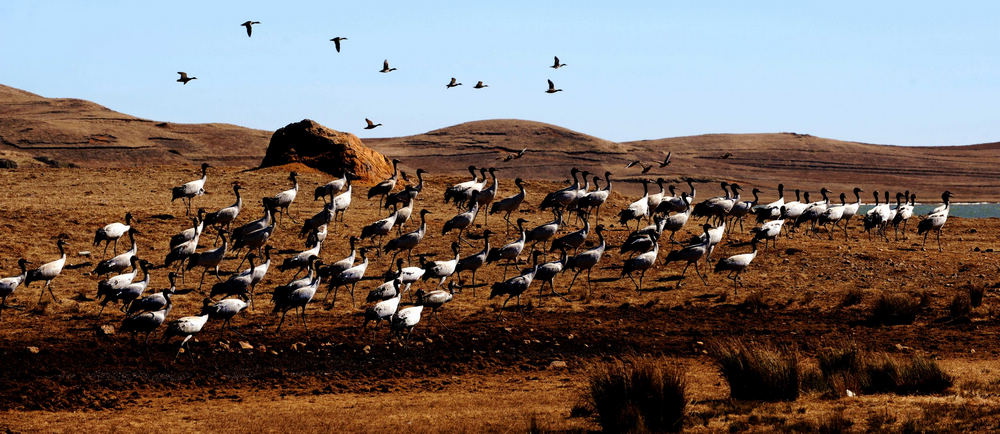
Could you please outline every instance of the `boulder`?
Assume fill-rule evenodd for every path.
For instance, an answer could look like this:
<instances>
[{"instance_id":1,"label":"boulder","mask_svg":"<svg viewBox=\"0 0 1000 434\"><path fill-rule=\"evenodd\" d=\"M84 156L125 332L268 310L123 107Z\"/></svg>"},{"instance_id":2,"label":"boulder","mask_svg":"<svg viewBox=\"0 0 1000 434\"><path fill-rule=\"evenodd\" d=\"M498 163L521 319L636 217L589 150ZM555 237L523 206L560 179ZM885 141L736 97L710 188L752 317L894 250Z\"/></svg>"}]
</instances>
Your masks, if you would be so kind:
<instances>
[{"instance_id":1,"label":"boulder","mask_svg":"<svg viewBox=\"0 0 1000 434\"><path fill-rule=\"evenodd\" d=\"M357 175L356 180L362 182L378 182L392 175L392 165L390 160L381 154L365 146L358 137L350 133L340 132L323 126L309 119L305 119L279 129L273 134L260 167L278 166L293 163L299 163L335 176L341 176L346 169Z\"/></svg>"}]
</instances>

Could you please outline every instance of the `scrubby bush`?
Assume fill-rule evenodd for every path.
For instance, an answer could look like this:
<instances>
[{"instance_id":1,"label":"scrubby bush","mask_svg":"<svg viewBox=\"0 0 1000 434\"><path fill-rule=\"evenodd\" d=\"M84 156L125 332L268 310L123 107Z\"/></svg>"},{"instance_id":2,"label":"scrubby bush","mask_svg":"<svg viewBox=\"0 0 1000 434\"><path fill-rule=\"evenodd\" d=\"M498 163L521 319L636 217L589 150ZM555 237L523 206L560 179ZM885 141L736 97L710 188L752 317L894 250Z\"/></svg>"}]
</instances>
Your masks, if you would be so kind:
<instances>
[{"instance_id":1,"label":"scrubby bush","mask_svg":"<svg viewBox=\"0 0 1000 434\"><path fill-rule=\"evenodd\" d=\"M882 293L873 305L870 319L874 324L895 325L913 323L921 309L921 303L909 295L898 293Z\"/></svg>"},{"instance_id":2,"label":"scrubby bush","mask_svg":"<svg viewBox=\"0 0 1000 434\"><path fill-rule=\"evenodd\" d=\"M969 295L965 293L960 293L955 295L949 307L949 310L951 318L956 320L967 319L971 312L971 303Z\"/></svg>"},{"instance_id":3,"label":"scrubby bush","mask_svg":"<svg viewBox=\"0 0 1000 434\"><path fill-rule=\"evenodd\" d=\"M587 395L589 403L594 409L599 423L606 432L663 431L679 431L682 427L687 401L685 394L685 384L682 372L665 366L661 363L649 358L638 358L622 361L618 361L596 368L591 376Z\"/></svg>"},{"instance_id":4,"label":"scrubby bush","mask_svg":"<svg viewBox=\"0 0 1000 434\"><path fill-rule=\"evenodd\" d=\"M735 399L772 401L793 400L797 398L799 393L799 369L796 353L754 343L746 343L737 339L720 340L712 345L711 352L716 359L723 376L729 384L731 397Z\"/></svg>"},{"instance_id":5,"label":"scrubby bush","mask_svg":"<svg viewBox=\"0 0 1000 434\"><path fill-rule=\"evenodd\" d=\"M844 394L843 388L863 393L894 393L906 395L917 394L930 394L943 392L952 385L953 379L940 368L936 361L917 355L901 358L882 353L864 351L851 344L821 350L817 356L821 372L826 380L830 390L835 390L839 394Z\"/></svg>"},{"instance_id":6,"label":"scrubby bush","mask_svg":"<svg viewBox=\"0 0 1000 434\"><path fill-rule=\"evenodd\" d=\"M845 307L852 306L858 304L862 301L864 292L861 288L855 287L850 287L845 293L841 301L841 306Z\"/></svg>"},{"instance_id":7,"label":"scrubby bush","mask_svg":"<svg viewBox=\"0 0 1000 434\"><path fill-rule=\"evenodd\" d=\"M985 288L981 286L969 286L968 288L970 303L972 307L978 307L982 305L984 293Z\"/></svg>"}]
</instances>

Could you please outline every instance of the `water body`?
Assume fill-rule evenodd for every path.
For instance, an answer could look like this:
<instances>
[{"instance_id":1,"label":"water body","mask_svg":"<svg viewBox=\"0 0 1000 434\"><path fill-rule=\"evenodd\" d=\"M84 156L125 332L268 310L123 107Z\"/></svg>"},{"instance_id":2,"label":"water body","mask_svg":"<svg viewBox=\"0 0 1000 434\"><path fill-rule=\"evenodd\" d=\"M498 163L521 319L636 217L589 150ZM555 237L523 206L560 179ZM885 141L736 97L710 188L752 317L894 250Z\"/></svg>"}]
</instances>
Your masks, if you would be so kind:
<instances>
[{"instance_id":1,"label":"water body","mask_svg":"<svg viewBox=\"0 0 1000 434\"><path fill-rule=\"evenodd\" d=\"M952 203L949 215L952 216L966 218L1000 218L1000 203ZM917 204L914 208L914 212L915 216L924 216L941 203L936 204ZM871 209L874 205L862 205L858 214L864 214L867 210Z\"/></svg>"}]
</instances>

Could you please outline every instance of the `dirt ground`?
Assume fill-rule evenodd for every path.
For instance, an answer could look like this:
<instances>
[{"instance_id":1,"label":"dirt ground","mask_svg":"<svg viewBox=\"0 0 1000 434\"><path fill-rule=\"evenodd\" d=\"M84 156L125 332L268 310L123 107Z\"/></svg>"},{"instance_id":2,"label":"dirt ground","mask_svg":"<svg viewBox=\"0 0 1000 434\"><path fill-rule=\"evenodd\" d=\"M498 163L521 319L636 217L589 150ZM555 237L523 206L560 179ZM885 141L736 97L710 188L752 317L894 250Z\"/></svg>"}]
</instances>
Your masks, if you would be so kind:
<instances>
[{"instance_id":1,"label":"dirt ground","mask_svg":"<svg viewBox=\"0 0 1000 434\"><path fill-rule=\"evenodd\" d=\"M407 347L388 340L385 326L374 335L360 332L365 293L382 282L390 257L375 257L357 291L356 309L342 292L333 310L315 302L307 308L308 331L290 317L278 335L267 292L291 279L293 272L280 273L274 264L258 289L256 308L237 317L228 332L212 321L175 363L178 340L162 343L157 333L148 348L121 334L103 335L101 325L119 326L122 314L111 305L100 317L95 297L98 277L89 274L103 253L91 245L94 230L131 212L139 221L139 256L162 265L170 236L189 226L181 202L169 202L170 187L197 178L195 168L5 170L0 173L0 188L7 192L0 222L0 275L15 275L17 258L25 257L36 265L58 258L55 241L60 235L68 239L69 265L52 284L58 300L38 302L40 283L17 289L0 321L0 427L16 431L67 431L84 427L100 431L143 431L153 423L164 431L365 431L403 428L415 431L599 430L593 418L570 415L581 399L590 365L641 353L684 367L692 401L685 427L692 430L789 429L797 422L815 423L835 413L845 415L859 431L876 423L898 430L908 420L936 429L987 430L1000 424L1000 367L997 363L1000 220L950 218L943 234L944 252L939 253L932 238L922 252L911 220L906 241L869 241L854 220L849 241L802 233L760 253L744 277L745 286L737 292L723 275L710 275L706 286L691 271L676 289L682 265L661 263L670 247L662 241L659 264L647 274L642 293L628 279L620 280L622 257L616 249L627 233L611 217L633 199L615 195L601 212L610 245L595 274L589 293L586 278L578 278L567 300L549 296L538 299L537 284L498 320L501 299L488 300L489 288L481 283L499 281L503 268L488 264L439 314L444 326L425 315ZM806 394L793 403L735 403L704 346L715 338L736 336L793 348L806 361L822 347L848 340L870 350L932 356L957 380L946 395L921 397L882 395L832 399ZM252 171L221 167L210 171L206 196L195 198L195 206L213 210L232 204L231 183L242 184L245 204L238 223L260 218L259 198L288 188L287 171L277 168ZM457 211L441 201L443 188L462 178L432 176L417 205L430 210L427 236L414 252L430 259L448 259L455 232L441 236L441 225ZM364 195L368 187L357 186L345 223L332 228L320 256L331 263L349 255L346 238L382 215ZM912 325L876 326L868 321L872 303L884 291L923 295L928 302ZM328 177L299 167L301 190L290 212L300 222L322 208L311 192ZM515 216L529 219L529 227L551 220L551 213L536 210L544 192L558 187L555 183L527 181L528 201ZM306 248L296 225L286 219L272 239L276 262ZM984 302L965 320L954 320L948 312L953 297L971 287L986 287ZM177 296L169 320L198 313L204 295L197 293L197 268L179 288L194 291ZM748 235L736 230L715 250L714 259L749 251ZM499 216L489 216L495 244L512 240ZM463 246L462 256L481 250L482 216L469 236L476 247ZM166 268L153 269L149 293L167 287ZM861 303L842 307L844 295L854 287L862 291ZM572 275L558 276L555 289L564 293ZM239 257L223 262L224 277L238 266ZM502 179L501 197L512 195L512 180ZM677 238L686 240L697 228L691 223ZM756 292L762 301L746 302ZM204 292L216 278L208 275ZM430 280L414 287L430 289Z\"/></svg>"}]
</instances>

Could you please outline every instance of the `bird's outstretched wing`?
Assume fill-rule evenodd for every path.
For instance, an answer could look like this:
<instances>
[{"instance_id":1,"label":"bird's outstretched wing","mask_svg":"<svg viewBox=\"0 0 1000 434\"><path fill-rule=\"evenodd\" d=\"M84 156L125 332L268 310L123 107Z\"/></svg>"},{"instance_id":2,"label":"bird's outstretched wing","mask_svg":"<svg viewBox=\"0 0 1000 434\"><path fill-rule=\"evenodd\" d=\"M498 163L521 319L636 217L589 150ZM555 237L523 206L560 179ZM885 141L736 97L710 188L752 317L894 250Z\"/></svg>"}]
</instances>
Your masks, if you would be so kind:
<instances>
[{"instance_id":1,"label":"bird's outstretched wing","mask_svg":"<svg viewBox=\"0 0 1000 434\"><path fill-rule=\"evenodd\" d=\"M626 168L630 168L641 163L641 161L639 160L632 160L624 167Z\"/></svg>"}]
</instances>

